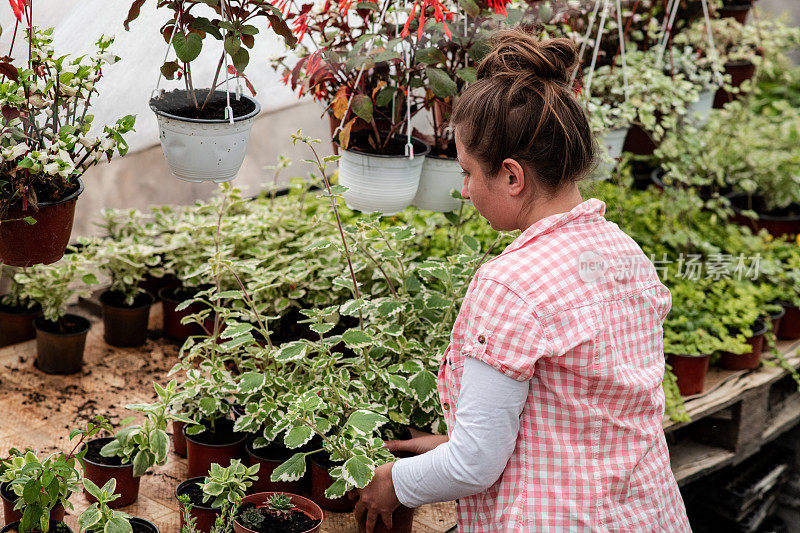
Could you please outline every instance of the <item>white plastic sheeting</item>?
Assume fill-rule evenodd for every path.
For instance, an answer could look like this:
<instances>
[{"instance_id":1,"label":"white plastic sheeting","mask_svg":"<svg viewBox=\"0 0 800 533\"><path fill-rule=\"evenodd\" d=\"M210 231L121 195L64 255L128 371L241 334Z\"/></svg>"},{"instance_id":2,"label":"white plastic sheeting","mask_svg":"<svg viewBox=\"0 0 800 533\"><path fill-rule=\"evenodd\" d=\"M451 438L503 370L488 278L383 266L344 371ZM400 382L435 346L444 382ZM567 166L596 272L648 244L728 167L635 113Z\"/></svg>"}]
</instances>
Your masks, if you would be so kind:
<instances>
[{"instance_id":1,"label":"white plastic sheeting","mask_svg":"<svg viewBox=\"0 0 800 533\"><path fill-rule=\"evenodd\" d=\"M151 93L156 86L167 45L158 30L171 17L167 10L156 10L156 0L148 0L142 8L140 16L130 26L130 31L125 31L123 24L130 6L130 0L33 0L34 24L43 28L54 27L54 46L57 55L92 53L95 49L94 44L101 34L114 35L117 39L110 50L123 59L116 64L104 66L104 77L97 86L100 93L92 99L92 112L95 116L94 124L100 126L128 114L137 114L136 130L126 136L132 152L158 144L157 120L147 104ZM272 33L263 19L257 24L262 33L256 36L256 45L250 52L250 63L245 73L258 91L255 98L262 104L262 113L297 103L298 99L280 80L280 74L274 71L267 60L271 57L285 53L283 40ZM221 42L210 36L204 39L202 55L192 64L194 88L205 88L210 85L222 50ZM0 23L4 31L0 39L0 55L7 55L16 20L7 0L0 0ZM28 60L21 24L13 54L16 62ZM184 81L162 80L161 88L184 88ZM176 58L171 50L171 59ZM231 90L236 89L233 81Z\"/></svg>"}]
</instances>

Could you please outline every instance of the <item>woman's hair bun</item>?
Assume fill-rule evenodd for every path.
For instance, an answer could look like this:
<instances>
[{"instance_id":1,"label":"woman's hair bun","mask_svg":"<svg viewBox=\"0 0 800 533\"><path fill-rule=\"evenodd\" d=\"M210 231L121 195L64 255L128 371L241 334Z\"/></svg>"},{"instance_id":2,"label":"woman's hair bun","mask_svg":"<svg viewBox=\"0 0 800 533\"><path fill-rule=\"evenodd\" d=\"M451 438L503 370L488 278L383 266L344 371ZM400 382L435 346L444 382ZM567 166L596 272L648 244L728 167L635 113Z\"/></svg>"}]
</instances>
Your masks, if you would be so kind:
<instances>
[{"instance_id":1,"label":"woman's hair bun","mask_svg":"<svg viewBox=\"0 0 800 533\"><path fill-rule=\"evenodd\" d=\"M477 78L502 77L523 82L532 78L537 78L542 81L548 80L566 87L570 82L573 70L578 64L578 49L572 40L563 38L542 40L521 29L499 30L491 39L492 49L477 67Z\"/></svg>"}]
</instances>

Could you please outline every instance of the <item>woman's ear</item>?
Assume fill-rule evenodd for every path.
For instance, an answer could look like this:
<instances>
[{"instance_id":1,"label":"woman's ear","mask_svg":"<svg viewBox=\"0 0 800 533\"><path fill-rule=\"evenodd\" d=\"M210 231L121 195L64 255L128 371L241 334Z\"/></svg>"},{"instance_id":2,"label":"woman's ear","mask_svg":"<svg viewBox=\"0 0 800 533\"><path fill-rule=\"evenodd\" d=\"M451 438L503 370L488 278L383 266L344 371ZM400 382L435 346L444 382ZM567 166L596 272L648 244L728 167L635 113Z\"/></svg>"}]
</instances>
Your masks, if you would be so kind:
<instances>
[{"instance_id":1,"label":"woman's ear","mask_svg":"<svg viewBox=\"0 0 800 533\"><path fill-rule=\"evenodd\" d=\"M501 168L503 183L506 187L510 196L517 196L522 193L526 186L526 178L524 170L520 163L514 159L508 158L503 161Z\"/></svg>"}]
</instances>

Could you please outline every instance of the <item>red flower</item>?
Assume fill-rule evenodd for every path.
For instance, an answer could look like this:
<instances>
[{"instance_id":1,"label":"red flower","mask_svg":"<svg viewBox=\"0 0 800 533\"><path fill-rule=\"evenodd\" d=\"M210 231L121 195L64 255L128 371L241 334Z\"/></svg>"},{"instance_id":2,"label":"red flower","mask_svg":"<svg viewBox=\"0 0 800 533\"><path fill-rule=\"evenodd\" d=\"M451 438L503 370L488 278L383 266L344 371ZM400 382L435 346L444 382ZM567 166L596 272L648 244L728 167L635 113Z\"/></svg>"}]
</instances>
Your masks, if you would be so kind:
<instances>
[{"instance_id":1,"label":"red flower","mask_svg":"<svg viewBox=\"0 0 800 533\"><path fill-rule=\"evenodd\" d=\"M501 14L507 17L507 12L505 6L509 0L489 0L489 5L496 13Z\"/></svg>"},{"instance_id":2,"label":"red flower","mask_svg":"<svg viewBox=\"0 0 800 533\"><path fill-rule=\"evenodd\" d=\"M15 16L19 22L21 22L23 13L27 7L26 0L9 0L10 5Z\"/></svg>"},{"instance_id":3,"label":"red flower","mask_svg":"<svg viewBox=\"0 0 800 533\"><path fill-rule=\"evenodd\" d=\"M441 4L440 0L415 0L412 10L407 20L401 33L402 37L406 37L410 34L408 29L411 22L415 17L417 7L421 2L418 29L418 37L421 38L422 36L424 25L425 10L429 7L433 8L435 21L443 23L446 35L450 38L451 33L447 24L447 20L453 20L455 15L447 10L447 8ZM499 2L504 0L495 0Z\"/></svg>"}]
</instances>

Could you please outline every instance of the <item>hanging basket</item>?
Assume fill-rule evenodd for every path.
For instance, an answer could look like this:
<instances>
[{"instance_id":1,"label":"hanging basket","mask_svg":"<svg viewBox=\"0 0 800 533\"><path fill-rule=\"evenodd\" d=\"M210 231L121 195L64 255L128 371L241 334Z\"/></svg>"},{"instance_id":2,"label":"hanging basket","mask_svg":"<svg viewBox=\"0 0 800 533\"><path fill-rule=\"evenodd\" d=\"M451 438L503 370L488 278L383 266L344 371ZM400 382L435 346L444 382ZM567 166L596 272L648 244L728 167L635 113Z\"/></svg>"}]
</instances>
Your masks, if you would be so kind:
<instances>
[{"instance_id":1,"label":"hanging basket","mask_svg":"<svg viewBox=\"0 0 800 533\"><path fill-rule=\"evenodd\" d=\"M355 149L341 150L341 157L339 161L339 183L349 189L343 196L346 204L349 208L367 213L379 212L385 215L393 215L409 206L415 198L419 184L423 164L431 147L416 139L412 139L414 158L410 159L404 154L392 155L373 154ZM399 144L404 146L405 140L398 137Z\"/></svg>"},{"instance_id":2,"label":"hanging basket","mask_svg":"<svg viewBox=\"0 0 800 533\"><path fill-rule=\"evenodd\" d=\"M186 105L188 98L186 90L177 90L150 99L150 107L155 113L158 121L161 146L166 160L172 172L177 178L191 182L211 181L218 183L235 179L243 162L254 118L260 111L260 103L244 94L239 101L233 95L230 100L234 113L233 123L223 117L226 98L224 91L215 91L209 104L215 104L215 119L196 115L194 105ZM207 91L196 91L198 100L207 95ZM219 112L220 104L223 110Z\"/></svg>"},{"instance_id":3,"label":"hanging basket","mask_svg":"<svg viewBox=\"0 0 800 533\"><path fill-rule=\"evenodd\" d=\"M462 169L456 158L445 158L428 155L425 158L422 168L419 186L412 204L421 209L437 212L452 212L460 207L461 201L451 196L452 189L459 191L462 187L464 178Z\"/></svg>"},{"instance_id":4,"label":"hanging basket","mask_svg":"<svg viewBox=\"0 0 800 533\"><path fill-rule=\"evenodd\" d=\"M714 103L716 88L704 90L700 93L697 100L687 107L687 118L695 127L703 127L708 122Z\"/></svg>"}]
</instances>

